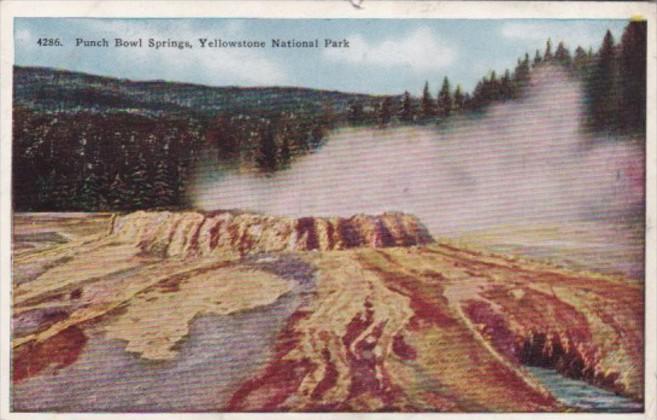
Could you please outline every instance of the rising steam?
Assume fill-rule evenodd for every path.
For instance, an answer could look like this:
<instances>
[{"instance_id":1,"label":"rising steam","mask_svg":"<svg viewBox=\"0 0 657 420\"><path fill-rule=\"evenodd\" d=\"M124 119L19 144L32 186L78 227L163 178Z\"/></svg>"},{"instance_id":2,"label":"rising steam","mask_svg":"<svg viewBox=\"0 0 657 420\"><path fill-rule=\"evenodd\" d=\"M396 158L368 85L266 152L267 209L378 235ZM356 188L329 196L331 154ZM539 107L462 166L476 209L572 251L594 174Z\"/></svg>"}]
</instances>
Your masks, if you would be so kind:
<instances>
[{"instance_id":1,"label":"rising steam","mask_svg":"<svg viewBox=\"0 0 657 420\"><path fill-rule=\"evenodd\" d=\"M613 218L619 220L637 213L644 201L644 154L641 142L608 138L594 138L580 128L584 118L583 97L579 84L558 68L544 67L535 70L525 98L491 106L483 117L456 120L441 128L342 129L333 133L320 151L297 160L290 169L265 177L254 174L226 174L218 179L210 176L212 165L207 163L198 175L191 196L194 206L201 209L243 209L277 215L302 216L349 216L359 213L378 214L387 211L404 211L418 216L434 235L456 234L464 231L498 225L556 222Z\"/></svg>"}]
</instances>

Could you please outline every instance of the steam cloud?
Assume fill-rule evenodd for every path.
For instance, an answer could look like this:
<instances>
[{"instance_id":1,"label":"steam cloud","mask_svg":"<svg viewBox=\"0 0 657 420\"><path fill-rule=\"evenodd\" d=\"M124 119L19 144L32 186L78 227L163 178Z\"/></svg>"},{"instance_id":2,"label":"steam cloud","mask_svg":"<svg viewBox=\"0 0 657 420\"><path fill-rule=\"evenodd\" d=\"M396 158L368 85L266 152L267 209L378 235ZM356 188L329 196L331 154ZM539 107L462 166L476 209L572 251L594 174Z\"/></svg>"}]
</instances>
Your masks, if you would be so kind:
<instances>
[{"instance_id":1,"label":"steam cloud","mask_svg":"<svg viewBox=\"0 0 657 420\"><path fill-rule=\"evenodd\" d=\"M555 66L535 70L525 99L494 105L482 117L457 120L442 128L341 129L333 133L320 151L297 160L291 168L269 177L253 174L226 173L218 179L211 176L213 165L207 162L199 173L190 197L195 207L202 209L241 209L286 216L350 216L357 213L377 214L387 211L401 211L417 215L434 235L451 235L475 229L504 225L607 219L621 220L637 214L644 204L644 150L640 141L592 137L580 128L584 113L583 97L579 84Z\"/></svg>"}]
</instances>

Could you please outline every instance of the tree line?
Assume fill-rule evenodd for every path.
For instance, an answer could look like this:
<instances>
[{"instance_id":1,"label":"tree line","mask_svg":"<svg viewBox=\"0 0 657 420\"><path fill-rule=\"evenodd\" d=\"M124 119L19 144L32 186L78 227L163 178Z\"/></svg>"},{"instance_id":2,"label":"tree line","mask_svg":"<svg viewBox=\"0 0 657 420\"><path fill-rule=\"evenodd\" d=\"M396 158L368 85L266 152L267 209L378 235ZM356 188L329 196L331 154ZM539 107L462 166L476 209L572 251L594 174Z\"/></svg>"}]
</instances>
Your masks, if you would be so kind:
<instances>
[{"instance_id":1,"label":"tree line","mask_svg":"<svg viewBox=\"0 0 657 420\"><path fill-rule=\"evenodd\" d=\"M573 66L582 74L585 81L589 107L588 124L591 130L625 134L645 135L646 113L646 75L647 65L646 33L647 27L646 22L631 22L624 31L618 44L611 33L607 31L600 48L592 59L580 57L582 52L576 52Z\"/></svg>"},{"instance_id":2,"label":"tree line","mask_svg":"<svg viewBox=\"0 0 657 420\"><path fill-rule=\"evenodd\" d=\"M506 69L500 76L493 70L480 80L471 93L465 92L459 83L453 90L451 81L446 75L434 99L429 82L425 82L420 98L413 97L407 90L401 97L386 97L368 112L364 111L363 104L356 102L352 103L349 113L349 120L353 125L376 124L383 126L393 123L412 124L423 124L441 122L452 115L480 111L490 104L521 98L531 74L536 67L547 65L558 65L566 69L583 82L588 110L586 124L588 128L597 131L628 133L641 133L645 132L646 92L646 22L636 21L628 24L624 30L620 42L616 43L611 32L607 31L597 52L577 46L572 54L562 41L555 47L549 38L543 51L536 50L532 58L528 52L518 59L513 71Z\"/></svg>"},{"instance_id":3,"label":"tree line","mask_svg":"<svg viewBox=\"0 0 657 420\"><path fill-rule=\"evenodd\" d=\"M295 156L309 152L320 146L332 123L331 118L289 113L275 113L243 115L222 114L211 120L175 117L151 117L126 113L68 113L45 114L18 107L13 114L13 182L14 208L18 211L112 211L151 208L176 208L185 206L188 183L195 168L210 150L218 155L209 160L230 163L236 169L254 170L266 174L287 166Z\"/></svg>"}]
</instances>

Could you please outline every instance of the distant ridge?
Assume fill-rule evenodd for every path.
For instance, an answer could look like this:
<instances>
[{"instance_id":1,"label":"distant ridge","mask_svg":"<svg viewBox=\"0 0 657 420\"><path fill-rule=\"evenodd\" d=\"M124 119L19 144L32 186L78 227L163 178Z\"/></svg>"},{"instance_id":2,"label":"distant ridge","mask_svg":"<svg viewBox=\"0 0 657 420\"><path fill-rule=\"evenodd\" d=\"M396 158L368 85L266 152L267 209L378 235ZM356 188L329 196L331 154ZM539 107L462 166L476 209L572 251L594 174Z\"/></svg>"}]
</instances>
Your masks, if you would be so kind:
<instances>
[{"instance_id":1,"label":"distant ridge","mask_svg":"<svg viewBox=\"0 0 657 420\"><path fill-rule=\"evenodd\" d=\"M317 113L329 104L337 112L345 110L351 102L357 100L365 104L377 102L381 97L369 95L296 87L254 87L216 86L159 80L136 81L44 67L14 66L14 105L42 112L92 112L96 113L111 112L125 112L148 115L175 114L195 114L199 116L213 116L220 112L247 113L256 110L262 112L268 110Z\"/></svg>"}]
</instances>

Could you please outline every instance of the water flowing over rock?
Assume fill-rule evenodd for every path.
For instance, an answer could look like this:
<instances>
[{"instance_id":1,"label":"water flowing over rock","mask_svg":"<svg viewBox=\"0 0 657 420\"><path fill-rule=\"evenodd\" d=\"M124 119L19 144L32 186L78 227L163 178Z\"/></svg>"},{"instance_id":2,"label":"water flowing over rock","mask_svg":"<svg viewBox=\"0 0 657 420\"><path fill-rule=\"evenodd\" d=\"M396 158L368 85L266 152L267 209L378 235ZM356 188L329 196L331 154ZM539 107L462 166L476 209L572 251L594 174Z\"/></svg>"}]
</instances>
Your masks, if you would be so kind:
<instances>
[{"instance_id":1,"label":"water flowing over rock","mask_svg":"<svg viewBox=\"0 0 657 420\"><path fill-rule=\"evenodd\" d=\"M206 213L193 211L183 212L149 212L140 211L116 217L112 222L110 235L122 242L134 243L145 253L169 257L211 256L219 253L244 255L261 252L304 251L317 250L321 251L340 250L362 247L381 248L388 247L421 245L433 242L431 235L416 217L401 213L386 213L376 216L358 215L348 218L317 218L313 217L295 218L277 217L255 214L223 211Z\"/></svg>"}]
</instances>

